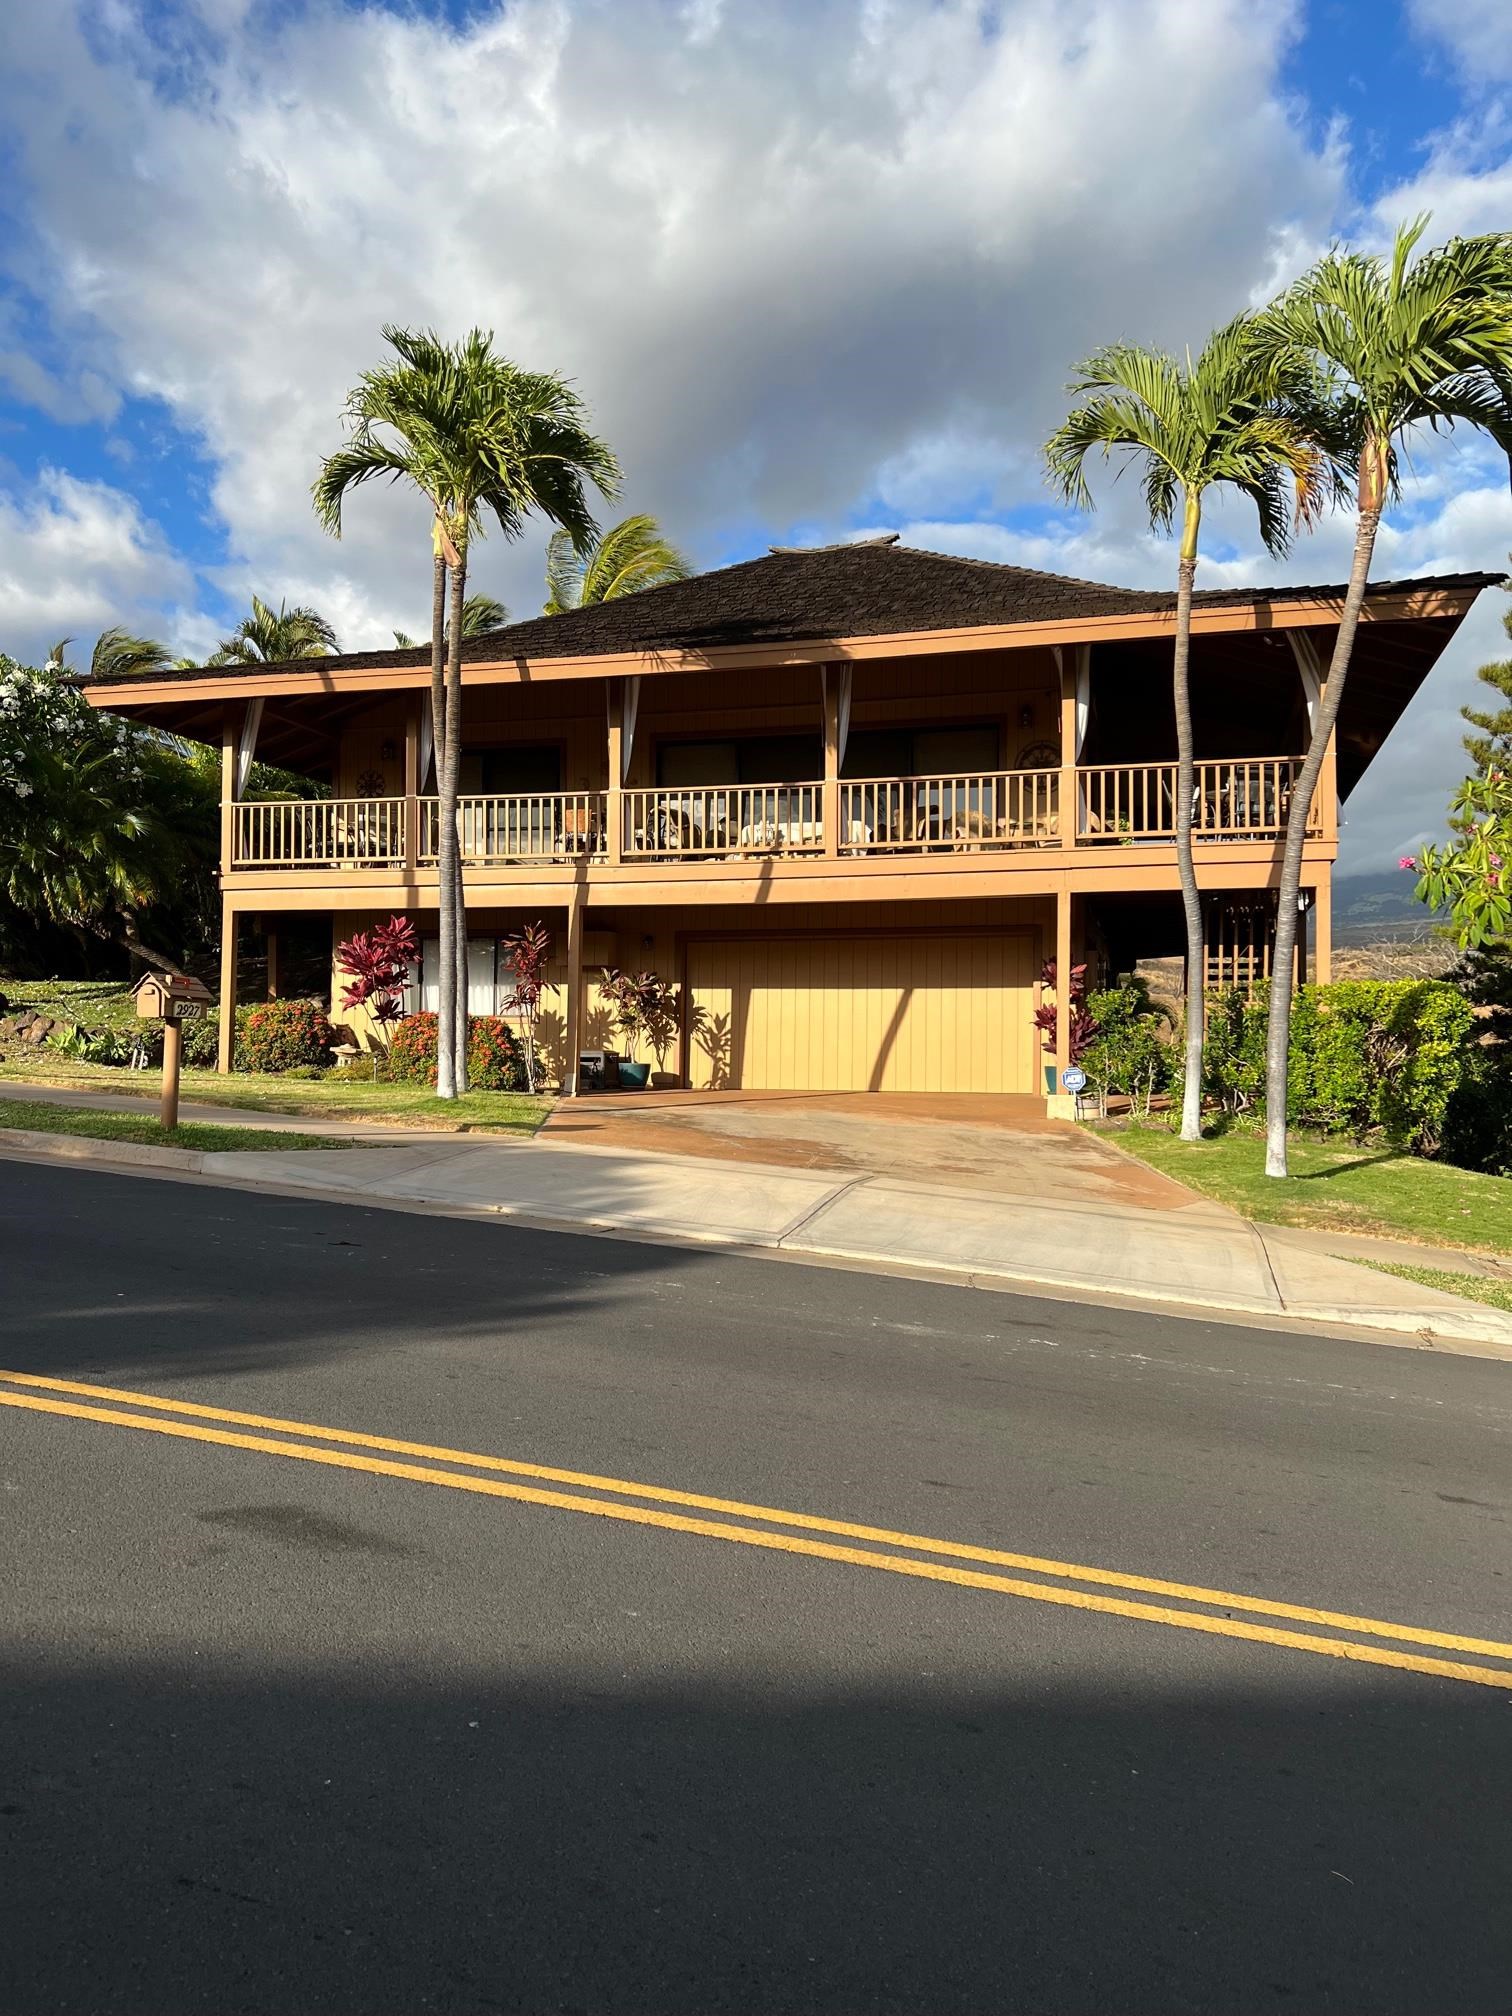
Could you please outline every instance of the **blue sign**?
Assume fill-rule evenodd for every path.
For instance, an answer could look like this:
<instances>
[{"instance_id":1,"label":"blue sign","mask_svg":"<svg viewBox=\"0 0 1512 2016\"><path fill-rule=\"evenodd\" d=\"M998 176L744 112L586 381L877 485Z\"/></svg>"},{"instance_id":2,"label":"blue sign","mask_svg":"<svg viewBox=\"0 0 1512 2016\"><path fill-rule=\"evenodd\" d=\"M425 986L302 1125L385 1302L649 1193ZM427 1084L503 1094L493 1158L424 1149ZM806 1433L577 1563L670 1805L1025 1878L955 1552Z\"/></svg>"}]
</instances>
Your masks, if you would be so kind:
<instances>
[{"instance_id":1,"label":"blue sign","mask_svg":"<svg viewBox=\"0 0 1512 2016\"><path fill-rule=\"evenodd\" d=\"M1087 1081L1085 1071L1080 1066L1069 1066L1061 1075L1062 1086L1067 1093L1080 1094L1085 1088Z\"/></svg>"}]
</instances>

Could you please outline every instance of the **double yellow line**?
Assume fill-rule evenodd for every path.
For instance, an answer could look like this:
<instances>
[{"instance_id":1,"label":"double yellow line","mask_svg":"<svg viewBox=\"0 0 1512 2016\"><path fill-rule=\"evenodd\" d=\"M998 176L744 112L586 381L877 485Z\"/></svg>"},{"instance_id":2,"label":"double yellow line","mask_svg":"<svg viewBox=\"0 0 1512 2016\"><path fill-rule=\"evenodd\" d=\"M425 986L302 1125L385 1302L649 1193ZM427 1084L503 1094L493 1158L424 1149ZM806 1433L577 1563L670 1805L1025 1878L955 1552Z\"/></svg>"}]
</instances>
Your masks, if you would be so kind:
<instances>
[{"instance_id":1,"label":"double yellow line","mask_svg":"<svg viewBox=\"0 0 1512 2016\"><path fill-rule=\"evenodd\" d=\"M0 1371L0 1405L576 1513L1218 1636L1512 1691L1512 1644L882 1528L576 1471L19 1372ZM1442 1658L1399 1647L1472 1654L1497 1665Z\"/></svg>"}]
</instances>

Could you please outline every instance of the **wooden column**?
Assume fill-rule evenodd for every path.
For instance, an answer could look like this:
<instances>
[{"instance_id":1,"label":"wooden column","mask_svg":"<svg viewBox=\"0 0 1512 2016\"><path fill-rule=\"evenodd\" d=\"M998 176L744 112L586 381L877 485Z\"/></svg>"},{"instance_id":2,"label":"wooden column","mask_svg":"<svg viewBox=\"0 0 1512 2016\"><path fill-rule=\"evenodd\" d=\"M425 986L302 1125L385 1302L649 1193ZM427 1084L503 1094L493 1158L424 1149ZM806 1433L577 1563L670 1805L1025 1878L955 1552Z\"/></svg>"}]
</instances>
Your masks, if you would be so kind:
<instances>
[{"instance_id":1,"label":"wooden column","mask_svg":"<svg viewBox=\"0 0 1512 2016\"><path fill-rule=\"evenodd\" d=\"M579 1090L579 1063L585 1022L584 1011L583 939L584 935L585 901L582 890L574 890L568 913L566 1039L567 1052L561 1089L566 1096L575 1097Z\"/></svg>"},{"instance_id":2,"label":"wooden column","mask_svg":"<svg viewBox=\"0 0 1512 2016\"><path fill-rule=\"evenodd\" d=\"M1332 980L1332 907L1331 870L1326 870L1314 890L1313 977L1316 984L1325 986Z\"/></svg>"},{"instance_id":3,"label":"wooden column","mask_svg":"<svg viewBox=\"0 0 1512 2016\"><path fill-rule=\"evenodd\" d=\"M414 871L418 865L420 826L419 795L420 789L419 758L421 703L415 700L406 713L404 760L404 864L407 871Z\"/></svg>"},{"instance_id":4,"label":"wooden column","mask_svg":"<svg viewBox=\"0 0 1512 2016\"><path fill-rule=\"evenodd\" d=\"M1322 837L1326 844L1336 847L1338 840L1337 730L1329 736L1319 781L1318 810Z\"/></svg>"},{"instance_id":5,"label":"wooden column","mask_svg":"<svg viewBox=\"0 0 1512 2016\"><path fill-rule=\"evenodd\" d=\"M839 858L840 847L839 731L840 672L838 667L830 667L823 684L823 748L822 825L823 851L826 858Z\"/></svg>"},{"instance_id":6,"label":"wooden column","mask_svg":"<svg viewBox=\"0 0 1512 2016\"><path fill-rule=\"evenodd\" d=\"M623 856L624 812L624 691L622 679L612 678L607 682L608 706L607 776L607 860L612 865L619 865Z\"/></svg>"},{"instance_id":7,"label":"wooden column","mask_svg":"<svg viewBox=\"0 0 1512 2016\"><path fill-rule=\"evenodd\" d=\"M223 710L221 747L221 812L220 865L222 877L232 869L234 858L234 839L235 803L239 794L237 775L239 738L243 711L229 706Z\"/></svg>"},{"instance_id":8,"label":"wooden column","mask_svg":"<svg viewBox=\"0 0 1512 2016\"><path fill-rule=\"evenodd\" d=\"M1072 963L1072 896L1068 885L1063 884L1056 895L1056 974L1055 1003L1056 1009L1055 1094L1061 1093L1061 1074L1070 1065L1070 979Z\"/></svg>"},{"instance_id":9,"label":"wooden column","mask_svg":"<svg viewBox=\"0 0 1512 2016\"><path fill-rule=\"evenodd\" d=\"M1060 675L1061 696L1060 725L1061 763L1058 787L1058 815L1059 839L1061 847L1075 847L1078 838L1079 810L1076 769L1076 694L1075 647L1062 647L1057 653Z\"/></svg>"},{"instance_id":10,"label":"wooden column","mask_svg":"<svg viewBox=\"0 0 1512 2016\"><path fill-rule=\"evenodd\" d=\"M270 1000L278 998L281 992L281 947L278 929L275 923L266 928L266 997Z\"/></svg>"},{"instance_id":11,"label":"wooden column","mask_svg":"<svg viewBox=\"0 0 1512 2016\"><path fill-rule=\"evenodd\" d=\"M223 898L222 907L219 1020L217 1052L217 1072L226 1073L232 1069L234 1051L237 978L237 945L238 925L237 914L229 898Z\"/></svg>"}]
</instances>

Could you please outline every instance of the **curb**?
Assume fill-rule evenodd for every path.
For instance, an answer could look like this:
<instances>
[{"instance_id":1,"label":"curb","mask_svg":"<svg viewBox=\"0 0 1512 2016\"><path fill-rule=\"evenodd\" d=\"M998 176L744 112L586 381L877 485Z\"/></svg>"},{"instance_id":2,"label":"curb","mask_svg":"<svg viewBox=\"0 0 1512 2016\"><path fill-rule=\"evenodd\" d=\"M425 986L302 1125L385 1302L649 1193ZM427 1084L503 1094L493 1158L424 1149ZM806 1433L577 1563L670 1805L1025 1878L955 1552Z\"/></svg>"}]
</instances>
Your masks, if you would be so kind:
<instances>
[{"instance_id":1,"label":"curb","mask_svg":"<svg viewBox=\"0 0 1512 2016\"><path fill-rule=\"evenodd\" d=\"M124 1171L143 1169L261 1193L315 1198L349 1207L437 1212L478 1222L507 1223L555 1233L622 1238L659 1245L721 1250L821 1264L830 1261L857 1268L979 1288L1085 1294L1196 1315L1226 1315L1304 1323L1411 1338L1428 1349L1438 1342L1471 1346L1480 1354L1512 1360L1512 1316L1471 1304L1428 1311L1330 1304L1270 1302L1253 1297L1176 1292L1155 1286L1119 1287L1056 1272L1035 1275L949 1262L899 1261L862 1248L786 1243L806 1220L768 1236L690 1229L655 1229L607 1218L561 1218L510 1205L462 1204L451 1198L373 1196L290 1178L271 1185L265 1177L238 1177L234 1166L240 1151L190 1151L15 1129L0 1129L0 1150L29 1160L87 1164Z\"/></svg>"}]
</instances>

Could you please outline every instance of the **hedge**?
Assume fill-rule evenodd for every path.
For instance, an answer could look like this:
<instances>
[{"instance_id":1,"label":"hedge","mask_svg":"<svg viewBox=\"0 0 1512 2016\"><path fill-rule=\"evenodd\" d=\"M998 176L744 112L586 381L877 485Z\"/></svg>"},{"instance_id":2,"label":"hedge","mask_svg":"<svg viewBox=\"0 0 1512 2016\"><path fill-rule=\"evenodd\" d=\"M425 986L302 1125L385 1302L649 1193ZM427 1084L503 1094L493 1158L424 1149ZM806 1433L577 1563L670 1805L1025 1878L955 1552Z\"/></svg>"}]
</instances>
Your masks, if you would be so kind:
<instances>
[{"instance_id":1,"label":"hedge","mask_svg":"<svg viewBox=\"0 0 1512 2016\"><path fill-rule=\"evenodd\" d=\"M335 1034L323 1004L313 999L279 999L263 1002L251 1008L238 1032L248 1071L273 1073L328 1063Z\"/></svg>"},{"instance_id":2,"label":"hedge","mask_svg":"<svg viewBox=\"0 0 1512 2016\"><path fill-rule=\"evenodd\" d=\"M475 1017L469 1022L468 1075L470 1090L517 1091L525 1089L526 1077L521 1048L507 1023L496 1017ZM405 1018L395 1025L388 1050L387 1068L389 1076L400 1082L435 1085L437 1072L438 1018L433 1012L423 1012Z\"/></svg>"},{"instance_id":3,"label":"hedge","mask_svg":"<svg viewBox=\"0 0 1512 2016\"><path fill-rule=\"evenodd\" d=\"M1359 1137L1379 1129L1391 1143L1431 1156L1440 1150L1452 1101L1469 1069L1474 1013L1462 992L1447 981L1343 981L1298 989L1293 1012L1289 1066L1288 1123ZM1210 1001L1204 1061L1205 1092L1210 1101L1229 1113L1264 1115L1267 999L1234 990Z\"/></svg>"}]
</instances>

